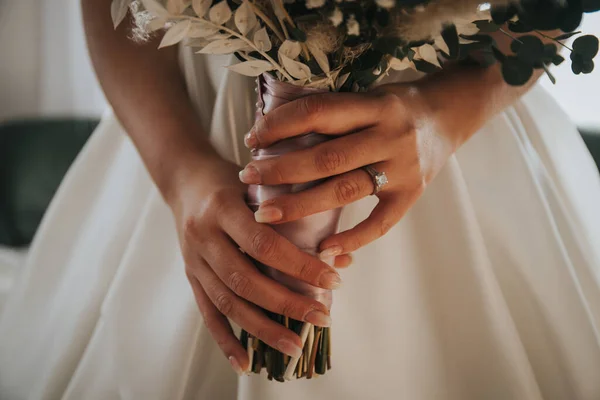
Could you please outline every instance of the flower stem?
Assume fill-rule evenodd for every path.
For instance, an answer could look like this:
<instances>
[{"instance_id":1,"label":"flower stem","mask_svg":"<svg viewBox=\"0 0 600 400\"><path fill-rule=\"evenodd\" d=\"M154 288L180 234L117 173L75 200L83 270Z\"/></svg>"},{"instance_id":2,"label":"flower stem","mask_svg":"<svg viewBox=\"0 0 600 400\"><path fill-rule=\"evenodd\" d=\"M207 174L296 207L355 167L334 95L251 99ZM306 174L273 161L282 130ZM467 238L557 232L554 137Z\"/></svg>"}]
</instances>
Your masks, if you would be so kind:
<instances>
[{"instance_id":1,"label":"flower stem","mask_svg":"<svg viewBox=\"0 0 600 400\"><path fill-rule=\"evenodd\" d=\"M549 39L557 43L563 47L567 49L572 52L574 50L558 40L549 36L538 30L535 30L536 33L541 36L547 39Z\"/></svg>"}]
</instances>

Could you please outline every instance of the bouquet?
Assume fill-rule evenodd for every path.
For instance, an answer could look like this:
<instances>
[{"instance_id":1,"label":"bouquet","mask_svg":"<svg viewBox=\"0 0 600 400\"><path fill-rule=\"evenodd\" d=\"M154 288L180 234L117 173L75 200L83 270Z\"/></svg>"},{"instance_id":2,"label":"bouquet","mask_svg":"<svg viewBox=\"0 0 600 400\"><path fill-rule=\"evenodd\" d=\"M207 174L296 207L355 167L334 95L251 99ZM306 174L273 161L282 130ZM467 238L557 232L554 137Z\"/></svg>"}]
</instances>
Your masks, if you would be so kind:
<instances>
[{"instance_id":1,"label":"bouquet","mask_svg":"<svg viewBox=\"0 0 600 400\"><path fill-rule=\"evenodd\" d=\"M486 65L500 63L503 77L508 84L518 86L528 82L536 69L543 69L554 83L549 67L566 61L558 50L568 51L572 70L576 74L592 72L598 48L598 38L576 31L584 14L600 10L600 0L424 0L117 0L113 0L111 12L115 28L131 12L135 21L132 38L139 41L148 40L156 31L165 31L159 47L182 43L197 48L200 54L235 54L239 62L227 67L234 72L257 78L257 118L285 103L307 95L328 91L366 91L393 70L411 69L427 73L437 72L448 62L476 62ZM242 330L240 340L248 351L252 371L259 374L265 367L269 379L283 380L323 374L331 367L331 341L329 328L317 327L265 311L271 318L299 334L305 346L301 358L290 358ZM337 209L273 227L304 251L316 254L319 242L336 231L341 210ZM316 145L330 137L312 133L281 141L266 149L252 150L253 159L275 156ZM331 292L300 282L268 266L255 262L263 272L291 289L331 306ZM316 181L298 185L249 185L248 205L255 210L262 201L282 194L302 190L320 183ZM497 32L511 38L511 54L506 54L499 49L491 33ZM561 29L562 34L552 37L547 32ZM576 36L570 46L564 41Z\"/></svg>"}]
</instances>

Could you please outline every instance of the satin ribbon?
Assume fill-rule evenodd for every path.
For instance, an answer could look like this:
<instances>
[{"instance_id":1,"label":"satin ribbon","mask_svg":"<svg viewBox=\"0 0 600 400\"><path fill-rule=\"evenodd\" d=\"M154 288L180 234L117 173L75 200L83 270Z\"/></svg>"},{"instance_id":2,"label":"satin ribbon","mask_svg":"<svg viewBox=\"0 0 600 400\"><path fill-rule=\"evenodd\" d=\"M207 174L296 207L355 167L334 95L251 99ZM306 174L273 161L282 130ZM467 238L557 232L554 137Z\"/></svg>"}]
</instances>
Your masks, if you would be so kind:
<instances>
[{"instance_id":1,"label":"satin ribbon","mask_svg":"<svg viewBox=\"0 0 600 400\"><path fill-rule=\"evenodd\" d=\"M276 231L304 251L313 255L317 255L320 242L338 231L342 207L318 213L298 220L280 224L271 225ZM280 82L268 74L263 74L257 79L258 95L256 119L284 104L308 95L327 92L326 90L296 86L285 82ZM253 149L251 154L252 160L261 160L308 148L331 139L331 136L314 133L309 133L280 141L267 148ZM294 291L319 301L329 308L332 304L332 291L316 287L294 278L266 265L255 261L261 270L267 275ZM270 185L249 185L248 192L248 204L255 212L262 202L285 194L298 192L315 186L325 179L298 184ZM323 260L333 265L333 257L329 260Z\"/></svg>"}]
</instances>

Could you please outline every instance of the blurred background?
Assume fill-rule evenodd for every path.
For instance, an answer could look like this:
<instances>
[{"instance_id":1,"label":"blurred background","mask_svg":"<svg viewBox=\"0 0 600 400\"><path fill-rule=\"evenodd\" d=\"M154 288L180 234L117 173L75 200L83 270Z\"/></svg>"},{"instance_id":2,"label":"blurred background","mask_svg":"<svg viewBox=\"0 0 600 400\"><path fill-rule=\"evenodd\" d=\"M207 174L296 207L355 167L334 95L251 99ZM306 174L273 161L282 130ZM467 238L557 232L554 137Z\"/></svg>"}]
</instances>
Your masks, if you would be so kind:
<instances>
[{"instance_id":1,"label":"blurred background","mask_svg":"<svg viewBox=\"0 0 600 400\"><path fill-rule=\"evenodd\" d=\"M64 174L107 108L107 104L93 72L87 53L78 0L0 0L0 289L10 286L10 274L2 274L21 265L27 247L52 196ZM600 67L591 75L575 76L570 70L569 62L552 70L558 82L555 86L544 76L541 84L551 92L581 130L585 141L598 161L600 157L600 102L596 99L600 85ZM600 12L584 20L581 30L600 36Z\"/></svg>"}]
</instances>

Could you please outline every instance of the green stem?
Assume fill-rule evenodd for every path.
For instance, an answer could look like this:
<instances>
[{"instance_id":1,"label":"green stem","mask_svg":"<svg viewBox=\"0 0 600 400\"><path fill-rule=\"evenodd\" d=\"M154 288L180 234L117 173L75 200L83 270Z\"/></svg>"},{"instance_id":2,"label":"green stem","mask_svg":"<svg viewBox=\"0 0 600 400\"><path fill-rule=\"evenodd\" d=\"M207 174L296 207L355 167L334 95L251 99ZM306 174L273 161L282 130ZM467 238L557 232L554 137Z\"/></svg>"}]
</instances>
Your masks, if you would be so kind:
<instances>
[{"instance_id":1,"label":"green stem","mask_svg":"<svg viewBox=\"0 0 600 400\"><path fill-rule=\"evenodd\" d=\"M574 50L571 48L559 41L554 38L551 37L538 30L535 30L536 33L541 36L547 39L549 39L557 43L563 47L567 49L572 52Z\"/></svg>"}]
</instances>

